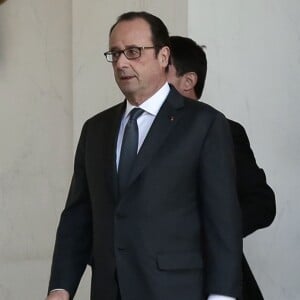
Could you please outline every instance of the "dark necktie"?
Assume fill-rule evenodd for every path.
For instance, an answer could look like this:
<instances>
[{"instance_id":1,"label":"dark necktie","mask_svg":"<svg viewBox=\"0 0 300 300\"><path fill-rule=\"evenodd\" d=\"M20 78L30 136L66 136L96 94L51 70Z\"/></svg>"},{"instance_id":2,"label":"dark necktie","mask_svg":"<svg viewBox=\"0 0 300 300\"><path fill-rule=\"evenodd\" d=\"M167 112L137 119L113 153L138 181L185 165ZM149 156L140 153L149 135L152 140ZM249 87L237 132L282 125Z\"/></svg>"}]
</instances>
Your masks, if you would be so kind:
<instances>
[{"instance_id":1,"label":"dark necktie","mask_svg":"<svg viewBox=\"0 0 300 300\"><path fill-rule=\"evenodd\" d=\"M138 141L138 137L139 133L138 131L137 118L145 111L140 108L134 108L129 115L129 119L126 125L124 132L120 155L118 170L119 186L120 191L121 193L126 186L132 169L132 167L135 159L137 155Z\"/></svg>"}]
</instances>

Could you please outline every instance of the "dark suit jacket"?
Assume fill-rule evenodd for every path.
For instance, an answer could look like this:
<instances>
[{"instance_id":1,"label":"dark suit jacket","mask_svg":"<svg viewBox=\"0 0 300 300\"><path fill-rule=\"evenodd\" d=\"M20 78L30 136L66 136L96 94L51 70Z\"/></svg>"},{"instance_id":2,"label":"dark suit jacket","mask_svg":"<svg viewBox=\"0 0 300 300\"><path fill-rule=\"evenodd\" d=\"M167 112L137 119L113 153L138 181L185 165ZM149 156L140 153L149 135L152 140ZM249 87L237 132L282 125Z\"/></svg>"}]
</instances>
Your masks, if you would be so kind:
<instances>
[{"instance_id":1,"label":"dark suit jacket","mask_svg":"<svg viewBox=\"0 0 300 300\"><path fill-rule=\"evenodd\" d=\"M155 119L137 157L129 182L129 187L122 195L118 195L115 151L119 127L124 109L124 102L97 115L86 122L82 131L75 158L74 173L66 205L61 217L57 233L49 289L64 288L73 296L92 252L92 277L91 300L114 300L117 292L116 271L122 300L180 300L184 299L200 300L210 293L239 297L241 292L241 273L242 239L240 208L237 197L232 139L227 121L223 115L208 105L184 98L173 87Z\"/></svg>"},{"instance_id":2,"label":"dark suit jacket","mask_svg":"<svg viewBox=\"0 0 300 300\"><path fill-rule=\"evenodd\" d=\"M257 166L255 158L250 146L250 144L245 130L240 124L228 119L233 139L237 173L237 181L238 195L242 213L243 233L244 237L261 228L269 226L272 222L275 216L275 197L273 191L267 184L265 174L263 170ZM243 300L262 300L263 297L252 273L244 256L243 257Z\"/></svg>"}]
</instances>

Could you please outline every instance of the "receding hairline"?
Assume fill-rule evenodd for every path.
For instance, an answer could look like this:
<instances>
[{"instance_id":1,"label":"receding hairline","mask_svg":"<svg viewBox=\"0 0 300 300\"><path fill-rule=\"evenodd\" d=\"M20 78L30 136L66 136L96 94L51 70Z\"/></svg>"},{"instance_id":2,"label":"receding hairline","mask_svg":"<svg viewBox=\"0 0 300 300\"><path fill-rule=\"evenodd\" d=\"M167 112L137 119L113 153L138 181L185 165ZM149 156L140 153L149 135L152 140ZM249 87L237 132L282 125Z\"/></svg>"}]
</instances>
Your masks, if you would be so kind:
<instances>
[{"instance_id":1,"label":"receding hairline","mask_svg":"<svg viewBox=\"0 0 300 300\"><path fill-rule=\"evenodd\" d=\"M121 20L117 22L113 25L112 26L109 32L109 37L110 37L114 29L119 25L123 23L127 23L136 21L137 20L142 20L148 27L152 38L153 33L152 35L151 25L146 20L141 17L138 17L138 16L133 19L127 20Z\"/></svg>"},{"instance_id":2,"label":"receding hairline","mask_svg":"<svg viewBox=\"0 0 300 300\"><path fill-rule=\"evenodd\" d=\"M112 31L114 30L116 26L122 23L127 23L132 22L137 20L141 20L145 22L148 26L150 30L150 31L152 35L151 24L149 22L142 17L140 16L134 16L133 18L129 19L125 19L117 20L111 27L109 32L109 36L111 36Z\"/></svg>"}]
</instances>

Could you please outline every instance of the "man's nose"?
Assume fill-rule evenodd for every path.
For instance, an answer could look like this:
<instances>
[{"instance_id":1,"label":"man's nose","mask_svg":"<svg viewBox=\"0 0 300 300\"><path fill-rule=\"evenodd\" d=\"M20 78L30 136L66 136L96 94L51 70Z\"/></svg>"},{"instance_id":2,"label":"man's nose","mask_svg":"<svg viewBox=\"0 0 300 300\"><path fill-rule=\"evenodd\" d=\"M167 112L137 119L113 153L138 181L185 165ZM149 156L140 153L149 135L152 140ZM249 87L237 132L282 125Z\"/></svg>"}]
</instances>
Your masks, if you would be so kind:
<instances>
[{"instance_id":1,"label":"man's nose","mask_svg":"<svg viewBox=\"0 0 300 300\"><path fill-rule=\"evenodd\" d=\"M116 60L115 64L117 68L121 68L127 65L128 65L128 61L129 61L127 57L126 57L124 53L120 53L120 57L119 55L117 62Z\"/></svg>"}]
</instances>

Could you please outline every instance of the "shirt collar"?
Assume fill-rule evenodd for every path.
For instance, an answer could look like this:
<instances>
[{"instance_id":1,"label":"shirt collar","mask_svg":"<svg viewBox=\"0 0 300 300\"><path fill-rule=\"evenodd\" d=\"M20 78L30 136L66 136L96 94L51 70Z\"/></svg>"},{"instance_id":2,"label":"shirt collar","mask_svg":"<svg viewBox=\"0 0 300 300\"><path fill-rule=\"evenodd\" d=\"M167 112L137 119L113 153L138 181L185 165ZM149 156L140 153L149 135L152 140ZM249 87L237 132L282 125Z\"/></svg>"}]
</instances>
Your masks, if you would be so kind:
<instances>
[{"instance_id":1,"label":"shirt collar","mask_svg":"<svg viewBox=\"0 0 300 300\"><path fill-rule=\"evenodd\" d=\"M162 105L167 97L168 94L170 90L170 87L167 82L157 91L157 92L145 101L139 106L141 108L148 113L154 116L156 116ZM126 118L132 109L136 108L126 100L126 108L124 116L124 118Z\"/></svg>"}]
</instances>

